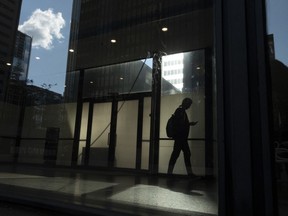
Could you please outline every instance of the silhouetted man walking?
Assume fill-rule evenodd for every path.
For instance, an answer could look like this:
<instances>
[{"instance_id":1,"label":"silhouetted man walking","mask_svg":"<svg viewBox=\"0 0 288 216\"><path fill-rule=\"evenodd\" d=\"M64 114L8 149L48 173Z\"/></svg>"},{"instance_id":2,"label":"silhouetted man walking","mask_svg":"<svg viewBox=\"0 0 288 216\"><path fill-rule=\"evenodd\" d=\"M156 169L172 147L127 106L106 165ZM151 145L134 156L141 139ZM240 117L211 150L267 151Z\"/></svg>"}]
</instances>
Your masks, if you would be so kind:
<instances>
[{"instance_id":1,"label":"silhouetted man walking","mask_svg":"<svg viewBox=\"0 0 288 216\"><path fill-rule=\"evenodd\" d=\"M190 98L184 98L181 105L177 108L174 114L175 116L175 132L173 138L175 140L174 145L173 151L170 158L168 170L168 174L172 174L176 162L180 154L181 150L183 151L185 164L188 175L193 178L197 177L192 171L190 158L191 154L187 139L188 139L189 132L190 126L194 126L199 122L189 122L186 112L187 109L190 108L193 102Z\"/></svg>"}]
</instances>

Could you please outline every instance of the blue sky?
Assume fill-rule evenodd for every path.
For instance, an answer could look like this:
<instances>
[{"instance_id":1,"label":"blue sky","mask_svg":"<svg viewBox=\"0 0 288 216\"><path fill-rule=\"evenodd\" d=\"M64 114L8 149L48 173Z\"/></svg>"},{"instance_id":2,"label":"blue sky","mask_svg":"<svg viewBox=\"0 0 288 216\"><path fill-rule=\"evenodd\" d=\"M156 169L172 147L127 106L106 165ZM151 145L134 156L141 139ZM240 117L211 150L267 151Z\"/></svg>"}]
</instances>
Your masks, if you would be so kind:
<instances>
[{"instance_id":1,"label":"blue sky","mask_svg":"<svg viewBox=\"0 0 288 216\"><path fill-rule=\"evenodd\" d=\"M274 36L275 55L277 60L279 60L287 66L288 66L288 27L287 23L288 19L288 12L287 14L288 6L288 0L266 0L267 4L267 28L268 34L273 34Z\"/></svg>"},{"instance_id":2,"label":"blue sky","mask_svg":"<svg viewBox=\"0 0 288 216\"><path fill-rule=\"evenodd\" d=\"M63 94L64 90L66 69L71 17L73 0L23 0L19 26L19 30L33 37L33 42L28 79L33 80L33 84L38 86L51 85L50 90ZM276 58L288 66L288 27L287 25L288 15L287 11L288 7L288 0L267 0L267 16L268 34L274 34Z\"/></svg>"},{"instance_id":3,"label":"blue sky","mask_svg":"<svg viewBox=\"0 0 288 216\"><path fill-rule=\"evenodd\" d=\"M33 85L41 86L50 84L51 86L50 90L63 94L64 90L67 59L68 46L69 42L70 24L72 9L72 0L23 0L19 25L19 30L33 37L33 45L31 55L28 79L33 79Z\"/></svg>"}]
</instances>

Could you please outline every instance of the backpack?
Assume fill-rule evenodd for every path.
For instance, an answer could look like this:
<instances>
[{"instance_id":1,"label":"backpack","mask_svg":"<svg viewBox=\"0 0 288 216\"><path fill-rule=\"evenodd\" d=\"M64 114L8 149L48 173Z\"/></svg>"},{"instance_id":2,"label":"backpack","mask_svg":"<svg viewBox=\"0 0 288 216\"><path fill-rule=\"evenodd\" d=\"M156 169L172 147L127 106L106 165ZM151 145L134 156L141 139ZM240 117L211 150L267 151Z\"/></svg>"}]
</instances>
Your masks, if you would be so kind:
<instances>
[{"instance_id":1,"label":"backpack","mask_svg":"<svg viewBox=\"0 0 288 216\"><path fill-rule=\"evenodd\" d=\"M175 131L175 114L171 114L173 115L168 119L166 126L166 131L167 137L172 138L174 137Z\"/></svg>"}]
</instances>

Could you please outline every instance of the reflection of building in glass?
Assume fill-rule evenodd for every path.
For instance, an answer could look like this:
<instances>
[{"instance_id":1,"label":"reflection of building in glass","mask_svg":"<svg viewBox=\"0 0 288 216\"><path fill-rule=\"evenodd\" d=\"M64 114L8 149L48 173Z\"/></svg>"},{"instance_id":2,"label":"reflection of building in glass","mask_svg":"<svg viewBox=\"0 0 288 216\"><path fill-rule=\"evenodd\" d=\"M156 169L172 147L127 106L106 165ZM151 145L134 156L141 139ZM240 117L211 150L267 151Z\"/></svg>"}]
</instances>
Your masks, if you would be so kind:
<instances>
[{"instance_id":1,"label":"reflection of building in glass","mask_svg":"<svg viewBox=\"0 0 288 216\"><path fill-rule=\"evenodd\" d=\"M280 140L288 140L288 97L287 99L288 91L288 87L287 83L288 77L288 67L284 63L279 60L275 58L275 54L274 35L270 34L271 35L267 35L268 51L270 62L271 75L272 93L273 112L273 116L274 124L273 123L274 131L274 139L279 141Z\"/></svg>"},{"instance_id":2,"label":"reflection of building in glass","mask_svg":"<svg viewBox=\"0 0 288 216\"><path fill-rule=\"evenodd\" d=\"M31 50L32 42L32 37L29 36L19 31L17 33L15 44L15 48L14 55L11 72L10 78L11 80L20 81L26 82L28 76L28 72L30 59Z\"/></svg>"},{"instance_id":3,"label":"reflection of building in glass","mask_svg":"<svg viewBox=\"0 0 288 216\"><path fill-rule=\"evenodd\" d=\"M163 57L162 64L162 72L163 78L169 82L179 90L182 91L183 85L183 70L184 64L183 59L184 61L184 54L182 53L178 53L180 54L175 54Z\"/></svg>"},{"instance_id":4,"label":"reflection of building in glass","mask_svg":"<svg viewBox=\"0 0 288 216\"><path fill-rule=\"evenodd\" d=\"M164 80L162 83L163 86L164 81L168 82L178 90L174 93L184 92L188 93L186 92L198 91L205 88L205 50L197 50L192 52L188 52L163 56L162 61L162 76ZM162 88L162 92L168 93L166 89ZM171 94L173 92L168 92Z\"/></svg>"},{"instance_id":5,"label":"reflection of building in glass","mask_svg":"<svg viewBox=\"0 0 288 216\"><path fill-rule=\"evenodd\" d=\"M46 105L51 105L60 104L63 102L63 98L61 94L51 91L48 89L43 89L43 88L31 85L27 85L25 89L26 89L26 93L25 98L26 99L25 104L29 109L31 113L33 123L38 127L36 128L42 128L46 129L43 123L54 124L55 124L55 120L60 122L62 118L60 113L62 110L58 109L60 110L55 111L55 116L57 116L57 118L53 119L48 115L47 114L48 106Z\"/></svg>"},{"instance_id":6,"label":"reflection of building in glass","mask_svg":"<svg viewBox=\"0 0 288 216\"><path fill-rule=\"evenodd\" d=\"M162 69L163 78L161 86L163 93L192 92L191 82L196 86L199 79L204 79L204 73L193 69L194 65L205 62L203 54L198 59L199 54L180 54L183 58L181 63L181 59L175 59L177 55L172 54L192 51L211 47L213 40L212 27L213 21L212 1L206 0L200 2L183 0L178 1L168 0L162 1L130 0L122 2L108 0L103 2L95 1L74 1L70 40L70 50L68 58L65 97L65 101L75 101L77 93L76 87L79 82L77 75L80 69L84 70L84 97L96 97L105 96L112 92L123 93L128 93L141 67L141 59L152 58L153 52L160 51L169 54L163 57L163 62L166 58L171 58L172 70L166 67ZM151 91L152 83L152 70L145 65L131 92ZM189 28L185 27L189 20ZM197 28L197 34L194 33Z\"/></svg>"},{"instance_id":7,"label":"reflection of building in glass","mask_svg":"<svg viewBox=\"0 0 288 216\"><path fill-rule=\"evenodd\" d=\"M26 91L27 93L26 85L30 60L30 56L32 43L32 38L29 36L21 32L17 31L14 51L13 56L13 61L10 67L11 67L10 77L6 91L6 102L8 102L12 104L24 105L26 102Z\"/></svg>"},{"instance_id":8,"label":"reflection of building in glass","mask_svg":"<svg viewBox=\"0 0 288 216\"><path fill-rule=\"evenodd\" d=\"M213 19L212 0L195 1L179 0L160 0L156 2L153 0L125 0L124 2L118 1L109 0L105 1L74 1L74 7L71 26L70 48L75 52L70 52L68 58L68 71L73 71L82 68L87 68L96 67L140 59L144 59L149 55L156 51L161 51L170 54L199 49L211 46L213 42L213 32L212 34ZM162 27L167 27L169 31L163 31ZM186 27L189 20L189 28ZM110 42L113 38L116 42ZM194 32L197 28L197 34Z\"/></svg>"},{"instance_id":9,"label":"reflection of building in glass","mask_svg":"<svg viewBox=\"0 0 288 216\"><path fill-rule=\"evenodd\" d=\"M287 83L288 79L288 67L282 62L276 59L270 59L271 74L272 94L273 109L274 115L273 114L274 120L274 125L275 139L277 140L281 139L279 137L284 140L288 140L288 97L287 99L288 91L288 87Z\"/></svg>"},{"instance_id":10,"label":"reflection of building in glass","mask_svg":"<svg viewBox=\"0 0 288 216\"><path fill-rule=\"evenodd\" d=\"M0 100L4 99L5 92L8 85L8 81L10 76L12 62L13 60L13 55L15 44L16 34L18 26L21 6L23 0L19 0L15 1L1 1L0 6L0 21L1 19L0 26Z\"/></svg>"},{"instance_id":11,"label":"reflection of building in glass","mask_svg":"<svg viewBox=\"0 0 288 216\"><path fill-rule=\"evenodd\" d=\"M46 89L32 85L27 85L26 88L27 95L26 96L26 105L29 106L36 106L52 104L60 104L63 100L63 98L61 94L51 91L48 89Z\"/></svg>"},{"instance_id":12,"label":"reflection of building in glass","mask_svg":"<svg viewBox=\"0 0 288 216\"><path fill-rule=\"evenodd\" d=\"M271 34L267 36L268 48L268 52L270 59L275 59L275 53L274 40L274 36L275 35Z\"/></svg>"}]
</instances>

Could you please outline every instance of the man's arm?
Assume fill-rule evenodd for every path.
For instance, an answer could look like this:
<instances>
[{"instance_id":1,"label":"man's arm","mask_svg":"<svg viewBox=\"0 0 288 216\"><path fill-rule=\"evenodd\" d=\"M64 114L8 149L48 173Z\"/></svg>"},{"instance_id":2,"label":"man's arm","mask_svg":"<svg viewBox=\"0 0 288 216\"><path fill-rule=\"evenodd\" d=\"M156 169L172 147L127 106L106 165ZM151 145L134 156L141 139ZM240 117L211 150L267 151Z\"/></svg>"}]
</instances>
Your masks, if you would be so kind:
<instances>
[{"instance_id":1,"label":"man's arm","mask_svg":"<svg viewBox=\"0 0 288 216\"><path fill-rule=\"evenodd\" d=\"M190 122L189 124L190 126L194 126L199 122L197 121L193 122Z\"/></svg>"}]
</instances>

